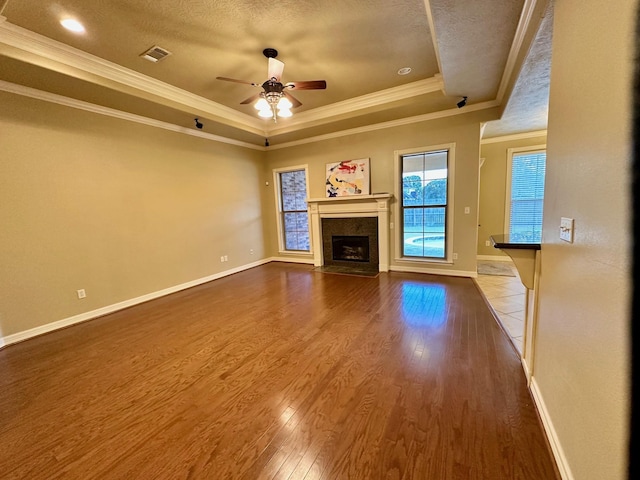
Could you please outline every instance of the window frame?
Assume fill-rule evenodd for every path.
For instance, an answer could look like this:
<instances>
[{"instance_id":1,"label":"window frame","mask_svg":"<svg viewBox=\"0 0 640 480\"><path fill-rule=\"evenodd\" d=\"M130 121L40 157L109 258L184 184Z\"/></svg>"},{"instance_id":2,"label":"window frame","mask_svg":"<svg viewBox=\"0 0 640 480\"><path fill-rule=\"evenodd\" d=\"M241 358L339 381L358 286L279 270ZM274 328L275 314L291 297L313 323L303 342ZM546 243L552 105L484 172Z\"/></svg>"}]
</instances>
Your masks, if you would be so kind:
<instances>
[{"instance_id":1,"label":"window frame","mask_svg":"<svg viewBox=\"0 0 640 480\"><path fill-rule=\"evenodd\" d=\"M455 211L454 207L455 167L455 143L444 144L394 151L394 162L394 221L390 227L397 232L393 235L394 243L394 261L398 262L434 264L453 264L454 222ZM403 196L402 181L402 157L411 155L436 153L447 151L447 199L445 207L445 258L429 257L403 256L402 246L404 239L402 194Z\"/></svg>"},{"instance_id":2,"label":"window frame","mask_svg":"<svg viewBox=\"0 0 640 480\"><path fill-rule=\"evenodd\" d=\"M535 154L544 152L546 156L546 144L542 144L538 145L535 145L523 147L515 147L507 149L507 161L506 174L505 197L504 220L504 234L506 235L510 232L511 216L512 179L513 169L513 159L514 155L527 154Z\"/></svg>"},{"instance_id":3,"label":"window frame","mask_svg":"<svg viewBox=\"0 0 640 480\"><path fill-rule=\"evenodd\" d=\"M307 219L309 242L309 250L290 250L286 248L284 221L284 214L287 213L283 209L282 189L281 180L281 174L296 171L304 170L305 174L305 180L306 198L309 199L309 179L308 164L277 168L273 169L274 192L276 205L276 220L278 236L278 250L280 254L295 255L302 255L307 256L313 253L313 247L311 235L310 217L307 204ZM303 212L301 210L295 212Z\"/></svg>"}]
</instances>

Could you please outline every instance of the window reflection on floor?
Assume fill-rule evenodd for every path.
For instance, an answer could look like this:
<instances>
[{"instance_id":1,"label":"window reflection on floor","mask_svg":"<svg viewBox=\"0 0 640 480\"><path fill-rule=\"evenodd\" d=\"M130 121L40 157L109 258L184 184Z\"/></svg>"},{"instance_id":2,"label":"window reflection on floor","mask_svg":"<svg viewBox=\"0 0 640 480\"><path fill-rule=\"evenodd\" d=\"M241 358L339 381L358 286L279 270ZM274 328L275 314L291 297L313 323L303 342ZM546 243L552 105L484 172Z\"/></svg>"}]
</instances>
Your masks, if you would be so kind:
<instances>
[{"instance_id":1,"label":"window reflection on floor","mask_svg":"<svg viewBox=\"0 0 640 480\"><path fill-rule=\"evenodd\" d=\"M446 289L441 285L429 283L405 282L402 286L402 318L408 325L438 327L446 323L447 318L446 311L446 299L447 301Z\"/></svg>"}]
</instances>

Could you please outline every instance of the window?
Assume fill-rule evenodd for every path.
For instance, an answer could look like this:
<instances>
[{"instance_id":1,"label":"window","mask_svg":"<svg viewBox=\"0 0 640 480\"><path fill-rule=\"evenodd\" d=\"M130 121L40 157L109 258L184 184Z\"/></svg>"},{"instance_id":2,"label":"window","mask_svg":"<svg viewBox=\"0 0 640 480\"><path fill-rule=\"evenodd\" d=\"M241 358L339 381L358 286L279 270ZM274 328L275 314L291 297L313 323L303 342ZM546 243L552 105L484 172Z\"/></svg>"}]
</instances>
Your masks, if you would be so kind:
<instances>
[{"instance_id":1,"label":"window","mask_svg":"<svg viewBox=\"0 0 640 480\"><path fill-rule=\"evenodd\" d=\"M449 156L449 150L443 150L401 154L399 158L399 169L401 176L401 189L399 218L401 222L401 256L432 259L447 259L447 237Z\"/></svg>"},{"instance_id":2,"label":"window","mask_svg":"<svg viewBox=\"0 0 640 480\"><path fill-rule=\"evenodd\" d=\"M546 160L546 152L542 150L535 150L523 151L519 149L509 149L510 164L510 184L507 190L509 208L506 221L507 225L506 230L510 236L511 241L540 242L542 231L544 187Z\"/></svg>"},{"instance_id":3,"label":"window","mask_svg":"<svg viewBox=\"0 0 640 480\"><path fill-rule=\"evenodd\" d=\"M274 169L274 174L276 185L278 216L278 223L280 235L280 251L310 252L309 225L306 200L307 196L307 174L306 167L293 167L288 169Z\"/></svg>"}]
</instances>

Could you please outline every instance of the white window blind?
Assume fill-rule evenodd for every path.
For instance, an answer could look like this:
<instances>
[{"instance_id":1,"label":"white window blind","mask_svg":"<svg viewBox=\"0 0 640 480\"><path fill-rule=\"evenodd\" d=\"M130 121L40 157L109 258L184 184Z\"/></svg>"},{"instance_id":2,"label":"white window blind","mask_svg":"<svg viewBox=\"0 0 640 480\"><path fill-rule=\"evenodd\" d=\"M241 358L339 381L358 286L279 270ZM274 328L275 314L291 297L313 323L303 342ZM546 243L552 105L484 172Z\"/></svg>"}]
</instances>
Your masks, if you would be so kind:
<instances>
[{"instance_id":1,"label":"white window blind","mask_svg":"<svg viewBox=\"0 0 640 480\"><path fill-rule=\"evenodd\" d=\"M307 196L306 183L306 172L303 168L299 170L284 171L279 174L281 222L285 250L298 251L310 251L310 243L308 217L306 200Z\"/></svg>"},{"instance_id":2,"label":"white window blind","mask_svg":"<svg viewBox=\"0 0 640 480\"><path fill-rule=\"evenodd\" d=\"M541 242L544 191L546 160L546 151L513 154L512 160L511 183L511 192L509 232L512 241L518 241Z\"/></svg>"}]
</instances>

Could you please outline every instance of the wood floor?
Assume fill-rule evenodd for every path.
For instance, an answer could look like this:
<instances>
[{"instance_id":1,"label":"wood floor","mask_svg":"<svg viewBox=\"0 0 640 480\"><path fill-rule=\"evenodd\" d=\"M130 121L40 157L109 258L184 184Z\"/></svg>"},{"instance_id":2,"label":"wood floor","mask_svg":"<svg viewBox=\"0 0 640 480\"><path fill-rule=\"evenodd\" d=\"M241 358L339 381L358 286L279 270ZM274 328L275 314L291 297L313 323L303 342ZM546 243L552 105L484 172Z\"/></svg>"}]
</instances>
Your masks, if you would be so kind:
<instances>
[{"instance_id":1,"label":"wood floor","mask_svg":"<svg viewBox=\"0 0 640 480\"><path fill-rule=\"evenodd\" d=\"M470 279L389 272L370 278L313 272L311 266L271 263L101 318L13 345L0 352L0 479L303 479L307 480L450 479L559 479L515 352Z\"/></svg>"}]
</instances>

